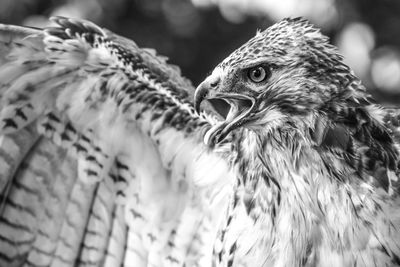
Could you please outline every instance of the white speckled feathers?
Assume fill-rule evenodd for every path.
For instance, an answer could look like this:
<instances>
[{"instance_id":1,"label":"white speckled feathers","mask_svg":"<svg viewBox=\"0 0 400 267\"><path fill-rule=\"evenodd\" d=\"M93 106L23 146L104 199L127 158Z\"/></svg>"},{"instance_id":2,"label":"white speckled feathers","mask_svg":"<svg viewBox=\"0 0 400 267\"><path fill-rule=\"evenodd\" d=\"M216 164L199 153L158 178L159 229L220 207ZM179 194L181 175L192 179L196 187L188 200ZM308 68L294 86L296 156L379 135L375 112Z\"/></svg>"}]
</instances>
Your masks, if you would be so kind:
<instances>
[{"instance_id":1,"label":"white speckled feathers","mask_svg":"<svg viewBox=\"0 0 400 267\"><path fill-rule=\"evenodd\" d=\"M193 90L176 69L152 51L138 48L134 43L119 37L89 22L62 18L53 18L57 26L43 30L0 25L0 266L7 266L142 266L208 266L211 262L213 242L231 191L234 179L224 155L229 149L223 145L211 151L202 144L202 134L211 126L209 117L196 115L188 100Z\"/></svg>"}]
</instances>

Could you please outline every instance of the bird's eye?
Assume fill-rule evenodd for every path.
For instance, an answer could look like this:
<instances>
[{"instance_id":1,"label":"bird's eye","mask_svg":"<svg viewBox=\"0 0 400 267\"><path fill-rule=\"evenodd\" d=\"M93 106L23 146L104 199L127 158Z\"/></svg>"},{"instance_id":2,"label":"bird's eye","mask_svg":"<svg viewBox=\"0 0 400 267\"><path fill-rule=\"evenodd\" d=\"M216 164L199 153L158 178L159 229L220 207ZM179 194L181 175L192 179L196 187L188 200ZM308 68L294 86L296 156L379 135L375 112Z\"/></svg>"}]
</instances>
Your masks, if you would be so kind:
<instances>
[{"instance_id":1,"label":"bird's eye","mask_svg":"<svg viewBox=\"0 0 400 267\"><path fill-rule=\"evenodd\" d=\"M248 76L252 82L259 83L265 80L269 75L269 70L265 69L267 68L263 66L255 66L257 67L250 68L248 71Z\"/></svg>"}]
</instances>

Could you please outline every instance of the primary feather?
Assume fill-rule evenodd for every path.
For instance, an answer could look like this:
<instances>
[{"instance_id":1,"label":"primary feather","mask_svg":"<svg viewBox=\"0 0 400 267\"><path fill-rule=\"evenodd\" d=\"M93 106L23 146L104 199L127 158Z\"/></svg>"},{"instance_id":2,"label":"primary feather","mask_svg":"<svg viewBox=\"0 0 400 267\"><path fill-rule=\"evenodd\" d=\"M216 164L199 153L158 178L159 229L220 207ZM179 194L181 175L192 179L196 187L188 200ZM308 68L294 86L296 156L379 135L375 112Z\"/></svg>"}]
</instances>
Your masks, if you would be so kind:
<instances>
[{"instance_id":1,"label":"primary feather","mask_svg":"<svg viewBox=\"0 0 400 267\"><path fill-rule=\"evenodd\" d=\"M0 30L1 63L0 72L0 134L0 266L197 266L210 265L216 232L228 202L234 175L228 166L229 145L222 145L212 151L203 144L202 135L210 126L212 119L205 115L197 116L187 97L195 90L181 77L179 71L149 49L140 49L131 41L122 38L89 22L58 17L52 19L58 26L41 30L1 25Z\"/></svg>"}]
</instances>

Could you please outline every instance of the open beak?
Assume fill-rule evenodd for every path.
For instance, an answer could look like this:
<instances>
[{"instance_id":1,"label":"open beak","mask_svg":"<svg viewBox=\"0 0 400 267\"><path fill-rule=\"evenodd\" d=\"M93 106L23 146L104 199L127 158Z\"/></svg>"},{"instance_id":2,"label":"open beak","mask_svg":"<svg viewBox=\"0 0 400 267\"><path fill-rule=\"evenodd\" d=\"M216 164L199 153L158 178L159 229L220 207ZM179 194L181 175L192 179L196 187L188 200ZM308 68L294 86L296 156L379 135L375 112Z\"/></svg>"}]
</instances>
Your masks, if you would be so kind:
<instances>
[{"instance_id":1,"label":"open beak","mask_svg":"<svg viewBox=\"0 0 400 267\"><path fill-rule=\"evenodd\" d=\"M255 99L246 95L233 93L219 92L210 87L208 84L203 82L195 91L194 104L196 112L200 113L200 104L207 99L214 108L224 119L223 121L219 122L210 129L206 134L203 141L208 145L212 146L222 141L230 132L244 124L248 120L249 116L255 108Z\"/></svg>"}]
</instances>

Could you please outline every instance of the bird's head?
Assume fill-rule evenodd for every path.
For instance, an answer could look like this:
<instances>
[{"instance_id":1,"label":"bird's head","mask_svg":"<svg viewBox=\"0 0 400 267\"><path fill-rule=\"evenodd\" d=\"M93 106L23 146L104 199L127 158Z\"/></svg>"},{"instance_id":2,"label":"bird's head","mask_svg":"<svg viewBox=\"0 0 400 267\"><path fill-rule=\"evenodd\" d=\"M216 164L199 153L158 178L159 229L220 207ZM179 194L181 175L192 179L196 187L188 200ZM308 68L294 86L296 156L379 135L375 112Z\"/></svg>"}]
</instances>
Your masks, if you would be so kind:
<instances>
[{"instance_id":1,"label":"bird's head","mask_svg":"<svg viewBox=\"0 0 400 267\"><path fill-rule=\"evenodd\" d=\"M294 118L299 118L317 110L337 96L345 88L356 79L347 66L342 62L342 58L337 52L336 48L328 43L328 38L321 33L304 19L286 19L261 32L235 51L214 69L211 75L204 80L197 88L195 94L195 107L198 112L203 100L208 100L225 119L210 129L205 138L206 143L211 144L217 143L226 137L231 131L240 127L244 127L255 130L261 130L266 128L273 128Z\"/></svg>"}]
</instances>

